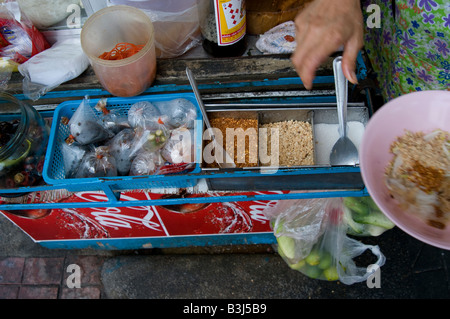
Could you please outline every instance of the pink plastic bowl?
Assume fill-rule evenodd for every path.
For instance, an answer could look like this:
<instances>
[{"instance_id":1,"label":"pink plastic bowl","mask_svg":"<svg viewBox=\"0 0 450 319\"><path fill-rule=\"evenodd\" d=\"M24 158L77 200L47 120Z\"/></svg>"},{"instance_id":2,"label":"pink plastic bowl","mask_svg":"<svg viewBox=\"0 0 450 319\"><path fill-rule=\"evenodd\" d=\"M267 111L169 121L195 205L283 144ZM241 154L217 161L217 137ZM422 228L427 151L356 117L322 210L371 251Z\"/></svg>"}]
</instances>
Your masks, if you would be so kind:
<instances>
[{"instance_id":1,"label":"pink plastic bowl","mask_svg":"<svg viewBox=\"0 0 450 319\"><path fill-rule=\"evenodd\" d=\"M404 134L405 130L429 132L438 128L450 132L450 91L422 91L408 94L397 98L387 103L374 113L367 125L363 136L360 148L360 167L363 180L369 193L377 205L394 224L410 235L424 242L437 247L450 250L450 224L443 231L430 226L426 222L399 209L397 202L391 197L385 184L384 171L392 157L389 151L391 143L399 136Z\"/></svg>"}]
</instances>

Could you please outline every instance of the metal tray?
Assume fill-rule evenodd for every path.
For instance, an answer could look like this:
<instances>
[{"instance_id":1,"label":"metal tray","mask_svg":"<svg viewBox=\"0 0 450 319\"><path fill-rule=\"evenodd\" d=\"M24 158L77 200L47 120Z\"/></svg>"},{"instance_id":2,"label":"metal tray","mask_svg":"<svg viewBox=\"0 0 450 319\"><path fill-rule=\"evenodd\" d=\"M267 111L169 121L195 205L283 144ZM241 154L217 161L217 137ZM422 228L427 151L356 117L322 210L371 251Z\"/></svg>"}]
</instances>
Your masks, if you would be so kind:
<instances>
[{"instance_id":1,"label":"metal tray","mask_svg":"<svg viewBox=\"0 0 450 319\"><path fill-rule=\"evenodd\" d=\"M346 189L364 189L364 184L360 173L359 164L352 166L331 166L329 162L329 154L331 148L338 136L337 132L338 122L336 106L311 106L274 108L269 106L261 108L254 107L246 109L220 109L207 111L209 118L218 117L244 117L255 113L260 124L288 120L298 120L311 122L313 129L314 153L314 165L302 166L284 166L271 167L264 166L237 168L229 168L223 169L202 167L202 171L207 173L207 182L210 190L232 191L293 190ZM349 107L347 116L349 128L349 135L358 147L365 127L369 118L368 107L361 105Z\"/></svg>"}]
</instances>

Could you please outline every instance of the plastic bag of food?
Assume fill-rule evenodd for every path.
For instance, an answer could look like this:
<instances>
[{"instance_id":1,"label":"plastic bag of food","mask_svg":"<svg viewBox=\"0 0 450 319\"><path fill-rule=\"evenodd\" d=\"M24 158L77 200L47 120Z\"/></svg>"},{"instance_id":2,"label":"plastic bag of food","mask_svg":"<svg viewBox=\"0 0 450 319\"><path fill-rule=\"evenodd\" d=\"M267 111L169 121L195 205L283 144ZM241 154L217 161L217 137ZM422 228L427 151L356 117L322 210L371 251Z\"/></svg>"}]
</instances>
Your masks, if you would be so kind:
<instances>
[{"instance_id":1,"label":"plastic bag of food","mask_svg":"<svg viewBox=\"0 0 450 319\"><path fill-rule=\"evenodd\" d=\"M131 156L132 150L133 142L135 134L134 129L128 128L121 131L117 134L110 140L106 144L109 148L109 152L115 159L117 167L117 171L119 175L128 175L131 165L133 157Z\"/></svg>"},{"instance_id":2,"label":"plastic bag of food","mask_svg":"<svg viewBox=\"0 0 450 319\"><path fill-rule=\"evenodd\" d=\"M180 128L172 131L169 139L166 144L162 147L161 152L162 157L167 161L172 164L187 163L192 163L195 161L194 138L194 131L186 128Z\"/></svg>"},{"instance_id":3,"label":"plastic bag of food","mask_svg":"<svg viewBox=\"0 0 450 319\"><path fill-rule=\"evenodd\" d=\"M133 143L131 155L133 156L142 151L154 152L161 149L165 145L169 139L170 135L170 131L164 124L160 119L157 125L152 125L151 128L147 128L137 127L135 130L135 137Z\"/></svg>"},{"instance_id":4,"label":"plastic bag of food","mask_svg":"<svg viewBox=\"0 0 450 319\"><path fill-rule=\"evenodd\" d=\"M1 4L0 5L0 42L1 56L9 59L20 64L25 62L31 57L51 47L45 38L36 28L31 21L21 10L17 1L9 0Z\"/></svg>"},{"instance_id":5,"label":"plastic bag of food","mask_svg":"<svg viewBox=\"0 0 450 319\"><path fill-rule=\"evenodd\" d=\"M130 126L134 128L138 128L153 129L159 127L158 121L161 117L161 113L157 107L151 103L147 101L141 101L133 104L128 111L128 121Z\"/></svg>"},{"instance_id":6,"label":"plastic bag of food","mask_svg":"<svg viewBox=\"0 0 450 319\"><path fill-rule=\"evenodd\" d=\"M100 123L99 118L90 104L90 101L88 97L85 97L76 110L70 119L68 123L71 136L79 143L83 145L91 144L103 141L112 136L111 132L107 131Z\"/></svg>"},{"instance_id":7,"label":"plastic bag of food","mask_svg":"<svg viewBox=\"0 0 450 319\"><path fill-rule=\"evenodd\" d=\"M369 195L366 197L347 197L343 198L343 202L344 218L347 225L347 234L357 236L378 236L395 226L381 211Z\"/></svg>"},{"instance_id":8,"label":"plastic bag of food","mask_svg":"<svg viewBox=\"0 0 450 319\"><path fill-rule=\"evenodd\" d=\"M48 49L35 55L18 67L18 71L23 75L23 91L25 96L32 100L37 100L43 95L57 87L61 84L77 77L87 69L89 65L89 60L82 50L79 37L68 39L56 42Z\"/></svg>"},{"instance_id":9,"label":"plastic bag of food","mask_svg":"<svg viewBox=\"0 0 450 319\"><path fill-rule=\"evenodd\" d=\"M64 163L65 178L72 178L75 174L84 156L89 149L87 146L81 145L70 138L65 141L61 143L61 151Z\"/></svg>"},{"instance_id":10,"label":"plastic bag of food","mask_svg":"<svg viewBox=\"0 0 450 319\"><path fill-rule=\"evenodd\" d=\"M332 281L338 280L349 285L358 282L366 281L374 270L384 265L385 259L378 246L366 245L361 242L347 236L347 226L344 217L342 198L324 198L320 199L304 199L279 201L275 206L268 208L266 213L270 220L278 243L278 251L280 255L292 269L299 271L311 278ZM364 267L356 265L354 259L368 249L378 258L375 263Z\"/></svg>"},{"instance_id":11,"label":"plastic bag of food","mask_svg":"<svg viewBox=\"0 0 450 319\"><path fill-rule=\"evenodd\" d=\"M127 112L123 109L116 108L110 109L107 104L107 98L101 98L96 104L94 108L101 114L100 117L101 125L107 130L113 134L116 134L123 130L123 129L130 128L128 121L128 116Z\"/></svg>"},{"instance_id":12,"label":"plastic bag of food","mask_svg":"<svg viewBox=\"0 0 450 319\"><path fill-rule=\"evenodd\" d=\"M143 151L138 153L131 163L130 171L129 176L153 175L158 174L160 167L164 165L164 161L161 156L159 151L151 152L147 151Z\"/></svg>"},{"instance_id":13,"label":"plastic bag of food","mask_svg":"<svg viewBox=\"0 0 450 319\"><path fill-rule=\"evenodd\" d=\"M81 163L77 170L75 177L78 178L108 177L112 177L117 176L117 168L115 158L111 155L109 151L109 147L105 146L99 146L88 152L84 156Z\"/></svg>"},{"instance_id":14,"label":"plastic bag of food","mask_svg":"<svg viewBox=\"0 0 450 319\"><path fill-rule=\"evenodd\" d=\"M195 121L197 117L197 111L196 107L193 103L188 100L184 98L172 99L174 100L154 102L155 106L159 109L162 115L165 115L165 122L169 128L174 129L182 127L193 128Z\"/></svg>"}]
</instances>

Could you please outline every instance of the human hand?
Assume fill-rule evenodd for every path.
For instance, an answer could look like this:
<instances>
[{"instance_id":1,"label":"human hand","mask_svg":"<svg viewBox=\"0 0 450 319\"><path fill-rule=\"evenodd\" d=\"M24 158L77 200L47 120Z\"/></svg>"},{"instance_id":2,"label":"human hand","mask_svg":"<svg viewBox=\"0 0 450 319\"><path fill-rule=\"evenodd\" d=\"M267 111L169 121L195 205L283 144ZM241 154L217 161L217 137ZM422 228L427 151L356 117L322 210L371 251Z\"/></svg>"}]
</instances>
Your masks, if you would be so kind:
<instances>
[{"instance_id":1,"label":"human hand","mask_svg":"<svg viewBox=\"0 0 450 319\"><path fill-rule=\"evenodd\" d=\"M310 91L316 70L328 57L342 46L344 46L344 51L342 57L342 66L344 74L351 83L357 83L355 71L356 59L359 51L363 46L363 18L359 0L314 0L298 14L295 20L296 30L296 38L297 46L291 58L295 68L305 87Z\"/></svg>"}]
</instances>

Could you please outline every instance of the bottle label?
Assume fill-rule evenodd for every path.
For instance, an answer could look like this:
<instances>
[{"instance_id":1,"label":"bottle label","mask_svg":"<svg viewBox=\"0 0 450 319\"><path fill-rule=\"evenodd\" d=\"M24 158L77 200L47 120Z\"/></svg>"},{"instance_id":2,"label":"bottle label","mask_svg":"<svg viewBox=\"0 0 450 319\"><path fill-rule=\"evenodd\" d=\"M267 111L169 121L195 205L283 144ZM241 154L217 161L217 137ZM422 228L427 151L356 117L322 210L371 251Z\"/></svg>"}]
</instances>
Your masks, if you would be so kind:
<instances>
[{"instance_id":1,"label":"bottle label","mask_svg":"<svg viewBox=\"0 0 450 319\"><path fill-rule=\"evenodd\" d=\"M217 31L218 45L222 46L234 44L244 37L246 33L246 19L245 0L214 0L216 24L217 26Z\"/></svg>"}]
</instances>

